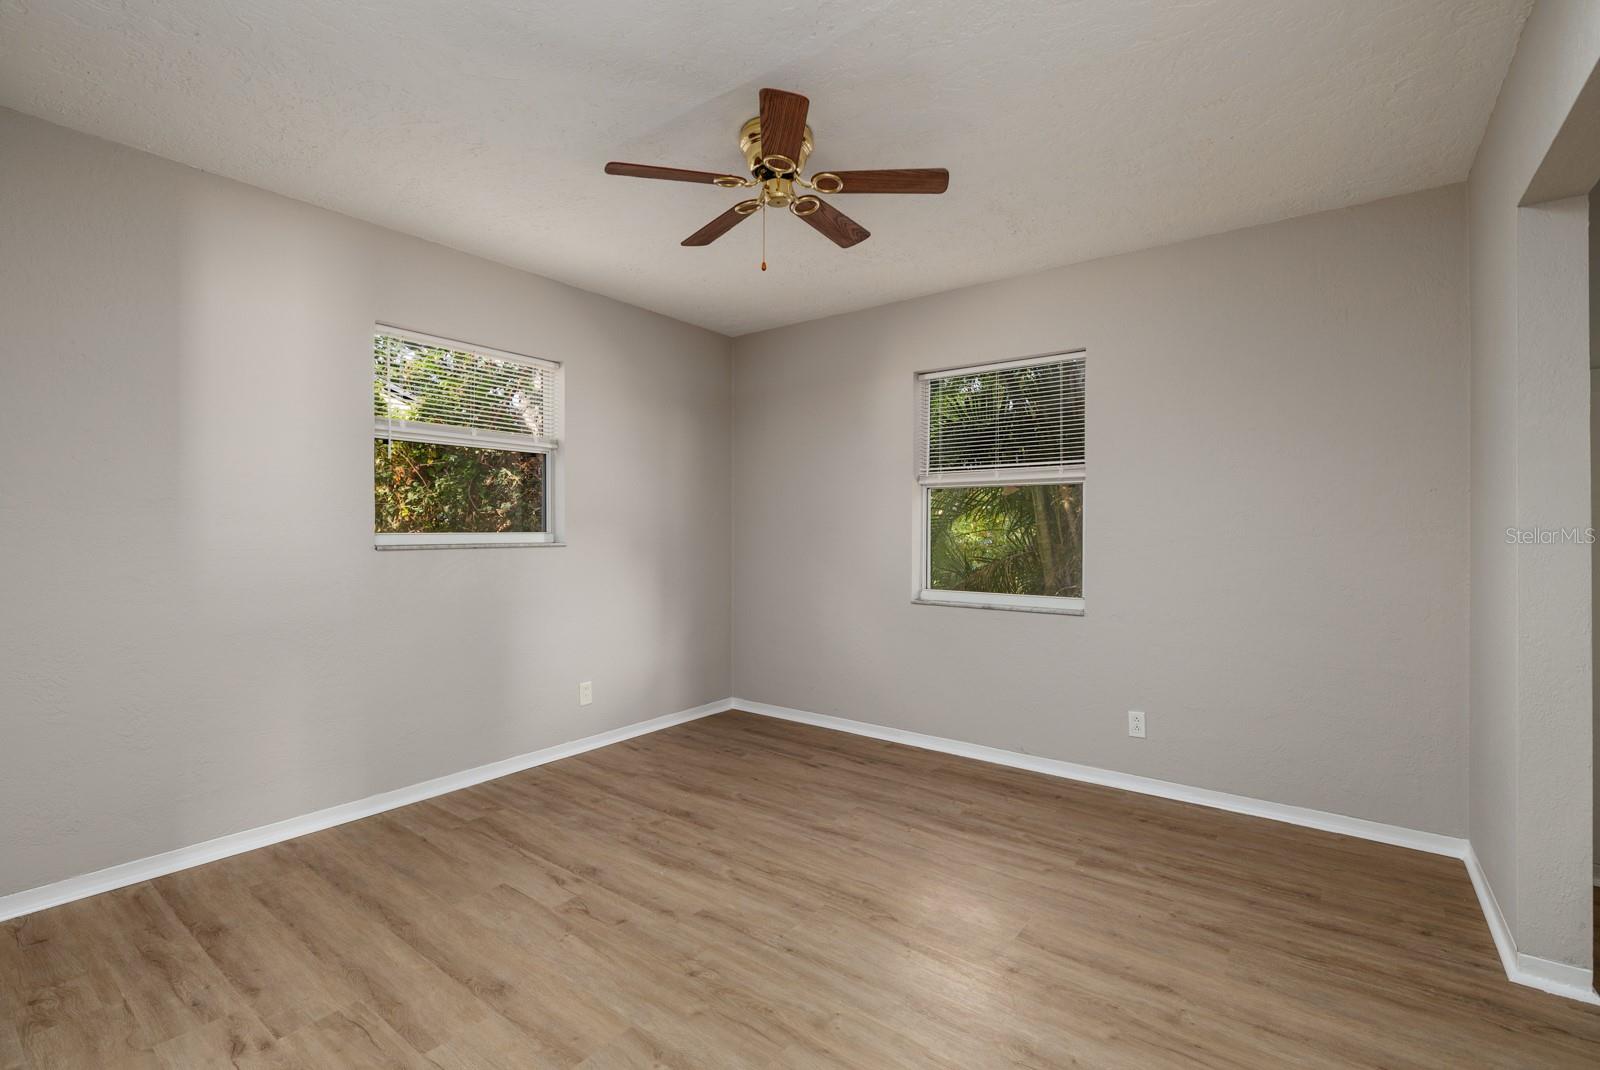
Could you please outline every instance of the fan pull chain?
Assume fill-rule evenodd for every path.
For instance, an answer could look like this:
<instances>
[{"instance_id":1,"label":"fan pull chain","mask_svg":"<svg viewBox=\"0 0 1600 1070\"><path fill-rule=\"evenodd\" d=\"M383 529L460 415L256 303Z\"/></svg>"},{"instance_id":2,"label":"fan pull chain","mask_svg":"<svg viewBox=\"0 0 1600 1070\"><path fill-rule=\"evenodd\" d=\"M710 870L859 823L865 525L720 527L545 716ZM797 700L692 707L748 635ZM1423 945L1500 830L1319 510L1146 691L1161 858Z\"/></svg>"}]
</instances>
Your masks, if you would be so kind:
<instances>
[{"instance_id":1,"label":"fan pull chain","mask_svg":"<svg viewBox=\"0 0 1600 1070\"><path fill-rule=\"evenodd\" d=\"M763 272L767 270L766 251L766 206L764 200L761 206L762 226L762 250L761 269Z\"/></svg>"}]
</instances>

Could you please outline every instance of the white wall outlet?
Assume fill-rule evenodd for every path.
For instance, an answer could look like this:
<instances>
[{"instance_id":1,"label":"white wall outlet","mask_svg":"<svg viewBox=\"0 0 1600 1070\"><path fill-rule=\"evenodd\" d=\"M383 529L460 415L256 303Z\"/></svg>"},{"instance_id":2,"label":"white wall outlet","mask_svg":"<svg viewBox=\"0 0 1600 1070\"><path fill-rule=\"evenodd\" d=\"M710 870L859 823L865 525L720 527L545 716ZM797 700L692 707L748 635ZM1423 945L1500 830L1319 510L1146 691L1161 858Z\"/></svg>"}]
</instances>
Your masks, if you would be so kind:
<instances>
[{"instance_id":1,"label":"white wall outlet","mask_svg":"<svg viewBox=\"0 0 1600 1070\"><path fill-rule=\"evenodd\" d=\"M593 700L593 684L589 681L584 681L579 684L579 701L580 705L585 706L592 704Z\"/></svg>"},{"instance_id":2,"label":"white wall outlet","mask_svg":"<svg viewBox=\"0 0 1600 1070\"><path fill-rule=\"evenodd\" d=\"M1128 711L1128 733L1131 738L1146 738L1146 714L1141 711Z\"/></svg>"}]
</instances>

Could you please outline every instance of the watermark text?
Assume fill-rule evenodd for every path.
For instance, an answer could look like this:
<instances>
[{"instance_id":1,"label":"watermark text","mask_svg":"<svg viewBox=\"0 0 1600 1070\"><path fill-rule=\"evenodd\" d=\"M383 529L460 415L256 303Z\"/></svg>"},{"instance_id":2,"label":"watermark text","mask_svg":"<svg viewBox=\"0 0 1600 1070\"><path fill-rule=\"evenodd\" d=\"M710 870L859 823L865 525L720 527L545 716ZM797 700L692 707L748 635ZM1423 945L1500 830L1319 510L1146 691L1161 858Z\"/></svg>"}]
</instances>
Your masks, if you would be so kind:
<instances>
[{"instance_id":1,"label":"watermark text","mask_svg":"<svg viewBox=\"0 0 1600 1070\"><path fill-rule=\"evenodd\" d=\"M1519 545L1594 545L1596 541L1596 529L1591 527L1544 528L1540 527L1525 528L1508 526L1505 530L1505 539L1508 544Z\"/></svg>"}]
</instances>

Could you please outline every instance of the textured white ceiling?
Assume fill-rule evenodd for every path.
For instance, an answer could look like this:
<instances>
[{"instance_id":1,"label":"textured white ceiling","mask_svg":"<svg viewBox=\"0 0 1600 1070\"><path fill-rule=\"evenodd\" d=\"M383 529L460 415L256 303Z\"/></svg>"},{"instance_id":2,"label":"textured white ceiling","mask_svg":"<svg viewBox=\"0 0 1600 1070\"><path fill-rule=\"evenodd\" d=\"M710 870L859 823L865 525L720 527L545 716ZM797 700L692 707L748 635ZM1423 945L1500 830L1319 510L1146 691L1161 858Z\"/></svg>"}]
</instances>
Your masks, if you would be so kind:
<instances>
[{"instance_id":1,"label":"textured white ceiling","mask_svg":"<svg viewBox=\"0 0 1600 1070\"><path fill-rule=\"evenodd\" d=\"M1465 176L1532 0L836 0L694 3L654 0L0 0L0 104L735 335L1052 266L1458 181ZM716 170L738 168L737 131L765 84L810 95L816 169L948 166L951 192L941 197L837 196L831 200L873 232L870 241L844 252L786 214L768 220L769 272L758 272L760 222L750 220L709 248L681 249L677 243L741 196L736 190L603 176L608 158Z\"/></svg>"}]
</instances>

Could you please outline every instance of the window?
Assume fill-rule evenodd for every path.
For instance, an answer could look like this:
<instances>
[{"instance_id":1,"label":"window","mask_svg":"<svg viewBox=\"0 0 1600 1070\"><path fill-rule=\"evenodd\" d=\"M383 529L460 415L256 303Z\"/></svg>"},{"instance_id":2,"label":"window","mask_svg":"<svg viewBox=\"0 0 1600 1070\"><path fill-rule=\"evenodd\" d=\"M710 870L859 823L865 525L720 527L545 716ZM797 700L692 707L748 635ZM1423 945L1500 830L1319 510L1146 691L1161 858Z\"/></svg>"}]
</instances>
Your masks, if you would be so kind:
<instances>
[{"instance_id":1,"label":"window","mask_svg":"<svg viewBox=\"0 0 1600 1070\"><path fill-rule=\"evenodd\" d=\"M1083 611L1083 504L1085 469L1085 356L1080 352L918 375L920 548L915 601L1075 614Z\"/></svg>"},{"instance_id":2,"label":"window","mask_svg":"<svg viewBox=\"0 0 1600 1070\"><path fill-rule=\"evenodd\" d=\"M374 473L375 541L379 548L438 546L540 545L556 543L555 513L562 386L560 364L379 325L373 339Z\"/></svg>"}]
</instances>

